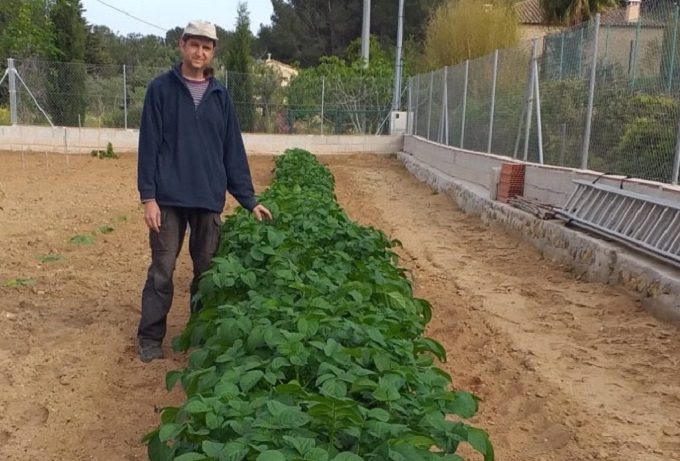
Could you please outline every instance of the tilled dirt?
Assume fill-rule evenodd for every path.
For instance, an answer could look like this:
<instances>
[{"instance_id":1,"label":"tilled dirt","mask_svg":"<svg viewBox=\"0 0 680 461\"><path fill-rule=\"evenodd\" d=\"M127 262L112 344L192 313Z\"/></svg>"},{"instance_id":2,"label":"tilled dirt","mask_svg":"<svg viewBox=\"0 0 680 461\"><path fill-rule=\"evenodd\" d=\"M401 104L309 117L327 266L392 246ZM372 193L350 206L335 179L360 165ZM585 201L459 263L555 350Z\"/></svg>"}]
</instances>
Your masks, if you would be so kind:
<instances>
[{"instance_id":1,"label":"tilled dirt","mask_svg":"<svg viewBox=\"0 0 680 461\"><path fill-rule=\"evenodd\" d=\"M471 422L489 431L499 460L577 460L598 459L646 461L680 460L680 339L677 329L656 321L629 296L613 288L577 280L565 269L544 259L531 248L459 211L449 196L438 195L411 177L396 159L376 156L320 157L336 175L338 199L355 221L378 227L404 244L402 264L412 270L418 295L432 302L435 314L428 333L446 345L449 359L443 366L453 375L457 387L475 392L483 399L479 415ZM165 371L181 368L187 357L172 352L167 341L165 360L143 365L135 356L134 339L139 313L139 299L149 260L147 237L136 192L134 155L112 160L57 155L0 153L0 211L0 416L0 459L22 461L92 460L127 461L148 459L140 438L158 424L158 409L182 401L180 389L167 393L164 385ZM191 265L185 248L177 265L175 302L171 313L168 339L180 333L186 319ZM251 166L258 192L266 188L272 167L270 157L252 157ZM69 240L76 236L94 236L93 243L76 245Z\"/></svg>"}]
</instances>

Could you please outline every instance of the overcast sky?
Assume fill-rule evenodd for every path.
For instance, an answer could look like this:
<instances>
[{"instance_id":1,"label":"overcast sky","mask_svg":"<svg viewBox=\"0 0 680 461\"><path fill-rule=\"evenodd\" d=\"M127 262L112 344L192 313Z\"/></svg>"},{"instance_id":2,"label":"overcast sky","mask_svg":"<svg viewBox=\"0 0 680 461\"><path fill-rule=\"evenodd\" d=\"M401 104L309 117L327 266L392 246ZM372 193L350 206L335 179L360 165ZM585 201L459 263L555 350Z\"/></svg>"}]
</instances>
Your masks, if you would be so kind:
<instances>
[{"instance_id":1,"label":"overcast sky","mask_svg":"<svg viewBox=\"0 0 680 461\"><path fill-rule=\"evenodd\" d=\"M190 19L202 19L210 21L228 30L234 30L236 18L237 0L81 0L85 11L84 15L89 24L105 25L117 33L124 35L131 33L153 34L165 37L165 31L176 26L184 27ZM272 12L271 0L247 0L248 8L250 13L251 29L256 35L261 23L269 25ZM142 22L125 14L125 12L142 20ZM124 11L120 12L106 4Z\"/></svg>"}]
</instances>

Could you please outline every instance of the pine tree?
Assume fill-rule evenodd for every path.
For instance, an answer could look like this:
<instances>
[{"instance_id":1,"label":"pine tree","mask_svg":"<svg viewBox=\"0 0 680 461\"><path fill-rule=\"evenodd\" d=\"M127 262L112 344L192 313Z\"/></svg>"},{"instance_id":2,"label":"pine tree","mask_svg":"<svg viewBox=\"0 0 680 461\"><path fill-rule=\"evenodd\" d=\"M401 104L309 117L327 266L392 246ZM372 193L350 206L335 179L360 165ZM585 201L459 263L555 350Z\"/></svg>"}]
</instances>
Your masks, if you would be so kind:
<instances>
[{"instance_id":1,"label":"pine tree","mask_svg":"<svg viewBox=\"0 0 680 461\"><path fill-rule=\"evenodd\" d=\"M239 2L238 7L236 28L227 58L228 82L228 87L234 103L242 131L247 132L253 131L255 114L253 100L251 53L252 35L250 29L250 21L246 3Z\"/></svg>"},{"instance_id":2,"label":"pine tree","mask_svg":"<svg viewBox=\"0 0 680 461\"><path fill-rule=\"evenodd\" d=\"M66 126L78 126L79 120L83 121L87 105L86 94L86 82L87 74L84 62L87 32L86 23L83 17L83 10L80 0L55 0L50 9L50 16L54 29L54 43L57 50L57 58L59 62L53 70L48 74L48 110L55 125Z\"/></svg>"}]
</instances>

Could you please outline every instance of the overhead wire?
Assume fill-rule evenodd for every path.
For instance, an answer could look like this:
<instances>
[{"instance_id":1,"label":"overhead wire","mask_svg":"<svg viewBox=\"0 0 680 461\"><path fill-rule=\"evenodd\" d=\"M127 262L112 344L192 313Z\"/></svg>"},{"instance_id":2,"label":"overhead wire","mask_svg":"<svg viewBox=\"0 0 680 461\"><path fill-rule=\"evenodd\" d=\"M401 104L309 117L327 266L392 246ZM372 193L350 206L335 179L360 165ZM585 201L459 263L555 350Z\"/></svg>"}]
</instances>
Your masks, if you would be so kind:
<instances>
[{"instance_id":1,"label":"overhead wire","mask_svg":"<svg viewBox=\"0 0 680 461\"><path fill-rule=\"evenodd\" d=\"M133 15L124 10L114 6L102 0L95 0L98 2L125 15L133 19L155 28L164 32L167 32L168 29L149 22Z\"/></svg>"}]
</instances>

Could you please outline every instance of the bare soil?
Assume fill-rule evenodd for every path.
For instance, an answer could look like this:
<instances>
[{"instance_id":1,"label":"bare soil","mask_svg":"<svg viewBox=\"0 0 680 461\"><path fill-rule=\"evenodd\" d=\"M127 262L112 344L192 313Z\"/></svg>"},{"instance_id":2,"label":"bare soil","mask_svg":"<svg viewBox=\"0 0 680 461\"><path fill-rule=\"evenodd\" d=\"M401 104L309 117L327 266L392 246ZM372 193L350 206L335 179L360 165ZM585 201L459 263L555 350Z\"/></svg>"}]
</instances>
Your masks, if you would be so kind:
<instances>
[{"instance_id":1,"label":"bare soil","mask_svg":"<svg viewBox=\"0 0 680 461\"><path fill-rule=\"evenodd\" d=\"M461 212L448 196L438 195L411 177L396 159L376 156L322 157L336 175L338 199L355 221L378 227L403 243L402 264L412 270L418 295L432 302L435 314L428 333L445 345L450 359L443 366L453 375L456 387L473 391L483 399L479 415L471 422L489 430L499 461L596 459L648 461L680 460L680 336L677 329L654 320L632 297L611 287L583 282L516 239ZM134 155L108 161L82 156L0 153L0 334L0 459L14 461L147 460L140 438L158 424L158 408L182 402L181 389L168 393L164 386L165 372L183 367L186 357L172 352L167 341L165 360L142 365L133 348L141 291L150 258L146 232L136 192ZM191 264L185 247L177 265L175 302L170 316L169 339L180 333L187 318ZM252 157L251 166L258 192L267 186L273 165L270 157ZM69 239L80 234L95 237L91 244L72 244ZM230 196L227 214L235 202Z\"/></svg>"}]
</instances>

